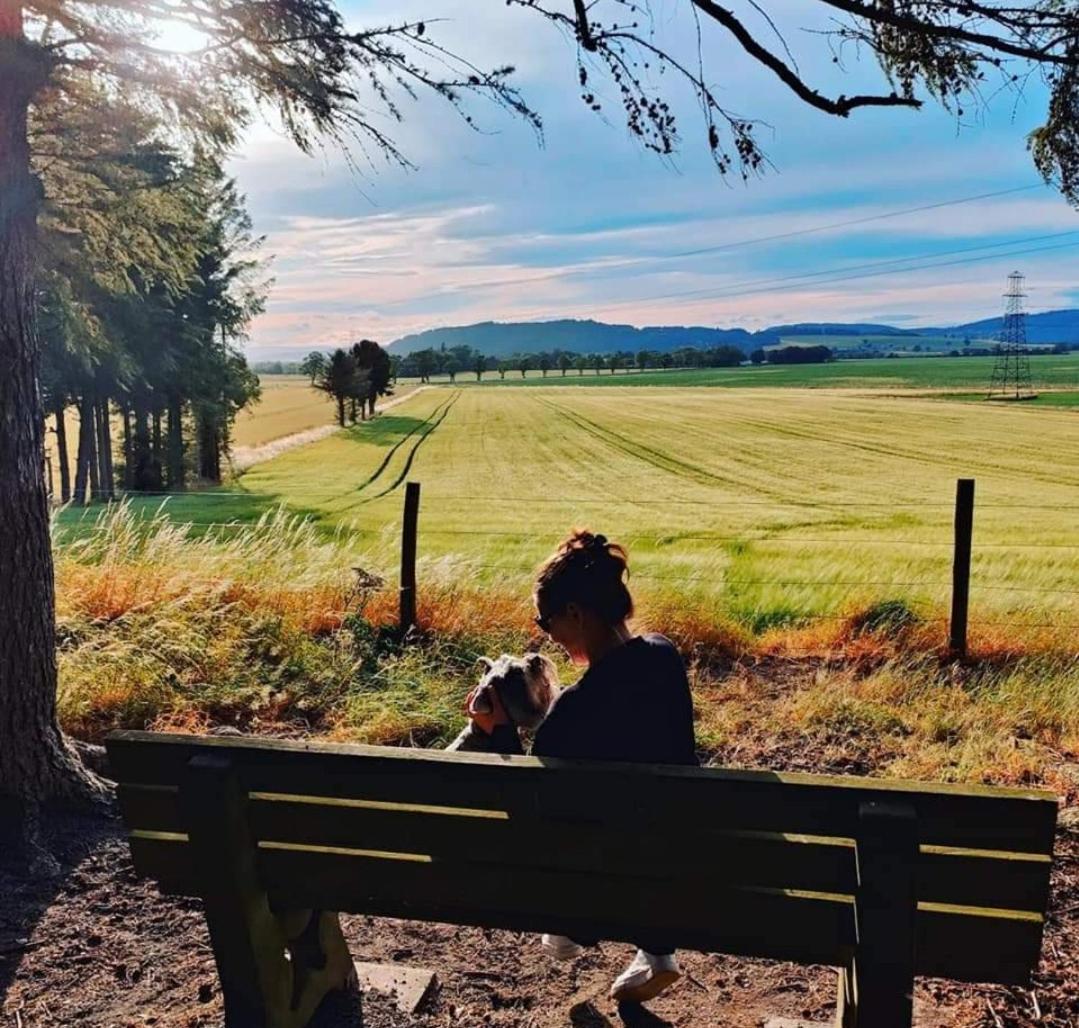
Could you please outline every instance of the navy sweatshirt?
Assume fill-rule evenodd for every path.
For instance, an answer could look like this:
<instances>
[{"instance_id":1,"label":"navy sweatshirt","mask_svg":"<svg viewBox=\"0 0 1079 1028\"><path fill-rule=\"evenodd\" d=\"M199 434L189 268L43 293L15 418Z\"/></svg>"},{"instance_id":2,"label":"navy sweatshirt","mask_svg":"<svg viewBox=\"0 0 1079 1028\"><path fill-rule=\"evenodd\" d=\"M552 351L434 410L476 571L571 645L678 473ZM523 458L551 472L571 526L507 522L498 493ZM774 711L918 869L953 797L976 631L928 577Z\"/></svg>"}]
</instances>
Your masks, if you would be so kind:
<instances>
[{"instance_id":1,"label":"navy sweatshirt","mask_svg":"<svg viewBox=\"0 0 1079 1028\"><path fill-rule=\"evenodd\" d=\"M684 664L675 646L661 634L637 636L609 652L586 671L576 684L562 691L536 733L532 749L533 755L577 759L688 765L697 765L691 694ZM496 729L492 741L497 752L523 753L516 729L506 726Z\"/></svg>"}]
</instances>

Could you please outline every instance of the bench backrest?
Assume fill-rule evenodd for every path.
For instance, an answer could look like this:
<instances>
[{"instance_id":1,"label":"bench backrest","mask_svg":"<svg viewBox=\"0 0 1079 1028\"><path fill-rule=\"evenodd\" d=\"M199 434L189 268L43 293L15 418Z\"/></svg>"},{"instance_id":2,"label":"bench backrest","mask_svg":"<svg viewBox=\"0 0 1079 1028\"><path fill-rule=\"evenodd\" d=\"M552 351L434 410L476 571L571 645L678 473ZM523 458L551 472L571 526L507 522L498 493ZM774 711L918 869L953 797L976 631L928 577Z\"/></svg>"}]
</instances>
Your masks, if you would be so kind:
<instances>
[{"instance_id":1,"label":"bench backrest","mask_svg":"<svg viewBox=\"0 0 1079 1028\"><path fill-rule=\"evenodd\" d=\"M345 745L120 732L107 740L137 871L173 893L198 895L180 793L193 756L227 757L246 800L246 816L257 847L258 876L273 904L624 941L662 937L683 948L840 966L854 945L859 813L864 804L904 804L917 818L915 973L972 981L1023 983L1039 958L1057 806L1051 793L802 774L593 763Z\"/></svg>"}]
</instances>

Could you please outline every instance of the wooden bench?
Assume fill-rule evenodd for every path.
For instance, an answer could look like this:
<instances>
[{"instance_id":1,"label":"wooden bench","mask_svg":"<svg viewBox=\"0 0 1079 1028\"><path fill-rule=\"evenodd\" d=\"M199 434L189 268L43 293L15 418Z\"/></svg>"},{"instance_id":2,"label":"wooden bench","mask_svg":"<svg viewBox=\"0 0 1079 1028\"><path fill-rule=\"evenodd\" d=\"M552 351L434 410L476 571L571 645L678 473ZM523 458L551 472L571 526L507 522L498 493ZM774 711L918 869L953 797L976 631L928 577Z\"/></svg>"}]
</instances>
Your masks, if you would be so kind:
<instances>
[{"instance_id":1,"label":"wooden bench","mask_svg":"<svg viewBox=\"0 0 1079 1028\"><path fill-rule=\"evenodd\" d=\"M1025 983L1039 959L1057 807L1050 793L813 775L592 763L359 746L119 732L106 742L138 874L156 879L166 893L203 897L230 1028L300 1028L328 990L350 985L352 965L335 911L621 941L659 935L686 949L836 966L839 970L837 1025L841 1028L909 1028L914 975L1006 984Z\"/></svg>"}]
</instances>

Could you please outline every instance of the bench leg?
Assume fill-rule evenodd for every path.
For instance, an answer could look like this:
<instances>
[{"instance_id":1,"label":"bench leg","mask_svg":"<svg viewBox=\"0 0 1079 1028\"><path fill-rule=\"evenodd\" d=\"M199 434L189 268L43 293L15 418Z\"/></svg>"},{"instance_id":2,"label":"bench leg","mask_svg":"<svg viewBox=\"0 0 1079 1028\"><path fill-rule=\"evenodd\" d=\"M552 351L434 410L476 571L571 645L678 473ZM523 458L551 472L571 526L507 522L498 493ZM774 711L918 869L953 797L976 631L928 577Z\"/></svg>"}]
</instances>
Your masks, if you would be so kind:
<instances>
[{"instance_id":1,"label":"bench leg","mask_svg":"<svg viewBox=\"0 0 1079 1028\"><path fill-rule=\"evenodd\" d=\"M848 963L838 971L836 1028L857 1028L858 1024L857 983L853 954Z\"/></svg>"},{"instance_id":2,"label":"bench leg","mask_svg":"<svg viewBox=\"0 0 1079 1028\"><path fill-rule=\"evenodd\" d=\"M301 1026L306 1024L328 992L357 986L355 967L342 932L338 913L325 911L302 911L281 915L280 922L284 928L293 974L293 986L290 1004L295 1024Z\"/></svg>"},{"instance_id":3,"label":"bench leg","mask_svg":"<svg viewBox=\"0 0 1079 1028\"><path fill-rule=\"evenodd\" d=\"M857 945L847 965L840 969L836 1028L912 1028L913 1007L915 927L917 902L915 880L918 843L915 811L904 805L862 804L857 844L858 890L856 898Z\"/></svg>"},{"instance_id":4,"label":"bench leg","mask_svg":"<svg viewBox=\"0 0 1079 1028\"><path fill-rule=\"evenodd\" d=\"M344 966L347 952L336 914L306 912L279 916L273 912L258 879L256 864L257 850L248 827L247 798L226 758L192 757L180 794L196 874L199 879L211 941L221 983L226 1028L302 1028L328 989L347 985L352 965Z\"/></svg>"}]
</instances>

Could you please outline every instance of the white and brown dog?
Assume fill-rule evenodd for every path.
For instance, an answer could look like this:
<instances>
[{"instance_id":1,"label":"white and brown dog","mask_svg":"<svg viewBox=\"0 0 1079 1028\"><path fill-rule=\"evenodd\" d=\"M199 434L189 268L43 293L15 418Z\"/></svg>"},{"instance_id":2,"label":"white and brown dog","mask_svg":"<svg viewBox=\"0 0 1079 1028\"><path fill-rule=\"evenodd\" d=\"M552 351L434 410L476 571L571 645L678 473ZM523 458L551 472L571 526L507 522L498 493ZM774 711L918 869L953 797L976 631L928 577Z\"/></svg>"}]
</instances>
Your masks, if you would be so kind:
<instances>
[{"instance_id":1,"label":"white and brown dog","mask_svg":"<svg viewBox=\"0 0 1079 1028\"><path fill-rule=\"evenodd\" d=\"M559 686L556 667L545 655L534 653L521 659L504 653L495 661L483 657L479 662L484 670L483 678L470 696L469 712L480 714L489 713L495 708L490 693L494 691L516 729L535 729L542 722L557 694ZM471 752L490 752L491 737L470 720L468 724L447 749Z\"/></svg>"}]
</instances>

